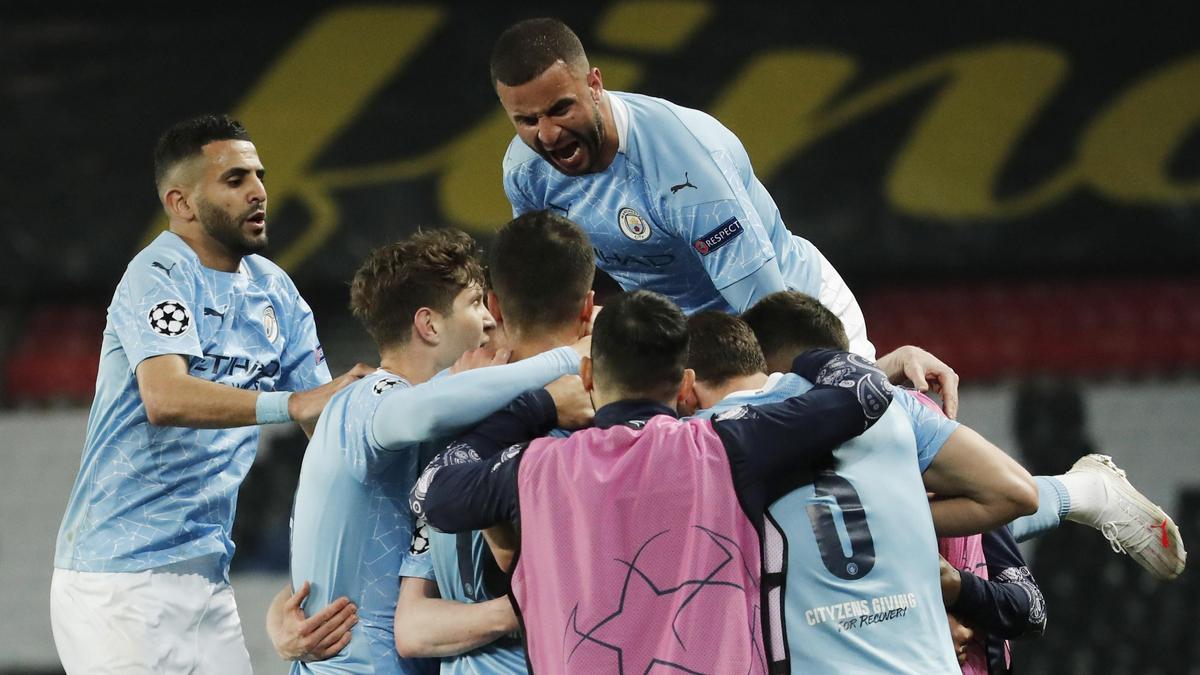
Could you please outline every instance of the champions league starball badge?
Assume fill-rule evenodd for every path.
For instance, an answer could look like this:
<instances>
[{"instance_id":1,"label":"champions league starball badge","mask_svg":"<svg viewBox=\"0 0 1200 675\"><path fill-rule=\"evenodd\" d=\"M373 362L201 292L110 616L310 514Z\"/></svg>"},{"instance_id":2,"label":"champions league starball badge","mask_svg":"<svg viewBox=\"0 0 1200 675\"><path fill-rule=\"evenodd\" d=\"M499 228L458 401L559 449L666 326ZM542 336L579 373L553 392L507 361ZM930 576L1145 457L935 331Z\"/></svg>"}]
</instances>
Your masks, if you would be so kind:
<instances>
[{"instance_id":1,"label":"champions league starball badge","mask_svg":"<svg viewBox=\"0 0 1200 675\"><path fill-rule=\"evenodd\" d=\"M192 320L190 312L182 302L174 300L166 300L156 303L148 315L149 325L154 332L167 337L178 337L187 333L191 326Z\"/></svg>"}]
</instances>

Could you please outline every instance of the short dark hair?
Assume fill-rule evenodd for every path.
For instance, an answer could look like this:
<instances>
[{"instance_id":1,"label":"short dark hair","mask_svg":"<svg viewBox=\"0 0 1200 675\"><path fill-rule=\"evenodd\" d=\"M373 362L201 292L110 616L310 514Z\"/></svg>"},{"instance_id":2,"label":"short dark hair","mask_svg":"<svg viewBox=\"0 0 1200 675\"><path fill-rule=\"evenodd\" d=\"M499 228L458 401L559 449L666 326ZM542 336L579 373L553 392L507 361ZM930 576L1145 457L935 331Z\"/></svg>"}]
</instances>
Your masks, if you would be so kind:
<instances>
[{"instance_id":1,"label":"short dark hair","mask_svg":"<svg viewBox=\"0 0 1200 675\"><path fill-rule=\"evenodd\" d=\"M497 82L510 86L519 86L535 78L560 60L573 68L587 69L588 63L587 56L577 35L564 22L551 18L535 18L525 20L511 26L502 33L493 47L490 64L491 81L494 87Z\"/></svg>"},{"instance_id":2,"label":"short dark hair","mask_svg":"<svg viewBox=\"0 0 1200 675\"><path fill-rule=\"evenodd\" d=\"M809 349L819 348L848 350L849 341L841 320L814 297L795 291L780 291L766 296L743 314L742 318L752 329L768 361L773 361L780 356L789 359Z\"/></svg>"},{"instance_id":3,"label":"short dark hair","mask_svg":"<svg viewBox=\"0 0 1200 675\"><path fill-rule=\"evenodd\" d=\"M711 310L692 315L687 321L690 341L687 366L695 371L697 380L717 387L735 377L767 372L767 367L765 358L753 331L742 319L721 311Z\"/></svg>"},{"instance_id":4,"label":"short dark hair","mask_svg":"<svg viewBox=\"0 0 1200 675\"><path fill-rule=\"evenodd\" d=\"M251 141L250 136L240 122L225 114L206 114L176 123L162 134L157 141L154 152L155 181L159 189L170 171L180 162L200 154L204 146L211 142L225 140L238 140Z\"/></svg>"},{"instance_id":5,"label":"short dark hair","mask_svg":"<svg viewBox=\"0 0 1200 675\"><path fill-rule=\"evenodd\" d=\"M535 211L521 215L502 226L497 232L491 251L489 265L492 287L501 298L505 320L524 330L557 327L575 318L593 282L595 271L594 253L586 233L574 222L548 211Z\"/></svg>"},{"instance_id":6,"label":"short dark hair","mask_svg":"<svg viewBox=\"0 0 1200 675\"><path fill-rule=\"evenodd\" d=\"M599 377L619 388L629 397L659 399L672 395L681 380L687 359L689 340L686 317L677 305L664 296L650 291L639 290L619 295L608 302L597 316L593 331L591 354Z\"/></svg>"},{"instance_id":7,"label":"short dark hair","mask_svg":"<svg viewBox=\"0 0 1200 675\"><path fill-rule=\"evenodd\" d=\"M428 307L445 315L452 313L454 299L462 290L474 284L483 285L484 274L477 243L464 232L452 229L419 231L403 240L374 249L358 270L351 283L350 308L380 348L406 344L410 338L413 316L419 308Z\"/></svg>"}]
</instances>

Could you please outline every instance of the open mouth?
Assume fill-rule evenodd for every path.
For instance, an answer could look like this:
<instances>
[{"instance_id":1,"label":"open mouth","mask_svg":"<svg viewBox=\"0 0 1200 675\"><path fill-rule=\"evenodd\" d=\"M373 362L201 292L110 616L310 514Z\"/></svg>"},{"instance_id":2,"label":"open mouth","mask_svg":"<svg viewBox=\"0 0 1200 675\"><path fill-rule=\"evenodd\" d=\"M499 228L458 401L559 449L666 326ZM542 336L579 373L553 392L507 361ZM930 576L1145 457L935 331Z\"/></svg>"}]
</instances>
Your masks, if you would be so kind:
<instances>
[{"instance_id":1,"label":"open mouth","mask_svg":"<svg viewBox=\"0 0 1200 675\"><path fill-rule=\"evenodd\" d=\"M571 141L549 152L550 157L559 165L565 167L573 168L582 161L583 151L581 143L577 141Z\"/></svg>"},{"instance_id":2,"label":"open mouth","mask_svg":"<svg viewBox=\"0 0 1200 675\"><path fill-rule=\"evenodd\" d=\"M266 217L265 210L259 210L250 214L244 221L254 226L257 229L261 229L265 227L266 221Z\"/></svg>"}]
</instances>

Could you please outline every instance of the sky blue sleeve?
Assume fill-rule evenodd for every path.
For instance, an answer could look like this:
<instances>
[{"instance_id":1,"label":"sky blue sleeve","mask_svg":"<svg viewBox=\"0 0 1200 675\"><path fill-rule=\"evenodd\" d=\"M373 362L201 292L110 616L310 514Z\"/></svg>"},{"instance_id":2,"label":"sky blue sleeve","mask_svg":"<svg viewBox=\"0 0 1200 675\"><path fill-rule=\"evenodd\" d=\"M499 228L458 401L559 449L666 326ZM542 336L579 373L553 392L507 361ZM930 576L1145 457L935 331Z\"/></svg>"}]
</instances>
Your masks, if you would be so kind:
<instances>
[{"instance_id":1,"label":"sky blue sleeve","mask_svg":"<svg viewBox=\"0 0 1200 675\"><path fill-rule=\"evenodd\" d=\"M910 392L897 388L894 398L896 404L904 406L911 419L917 447L919 467L922 472L926 470L951 434L961 425L957 422L948 418L941 412L923 404Z\"/></svg>"},{"instance_id":2,"label":"sky blue sleeve","mask_svg":"<svg viewBox=\"0 0 1200 675\"><path fill-rule=\"evenodd\" d=\"M693 254L697 256L717 289L722 290L756 272L765 265L774 265L775 253L767 230L744 185L734 155L724 150L711 151L696 141L692 150L670 160L674 169L662 168L666 177L678 174L677 181L686 181L696 188L685 188L674 193L660 191L666 217L672 229L689 243Z\"/></svg>"},{"instance_id":3,"label":"sky blue sleeve","mask_svg":"<svg viewBox=\"0 0 1200 675\"><path fill-rule=\"evenodd\" d=\"M514 218L524 213L536 210L540 208L530 202L520 184L522 175L527 178L528 167L510 159L508 155L512 150L510 149L506 154L503 164L503 187L506 195L511 205Z\"/></svg>"},{"instance_id":4,"label":"sky blue sleeve","mask_svg":"<svg viewBox=\"0 0 1200 675\"><path fill-rule=\"evenodd\" d=\"M172 263L169 273L163 262L147 261L140 256L131 263L116 292L109 310L111 320L131 367L135 369L142 360L158 355L173 354L198 357L203 355L198 330L196 286L184 266L178 262Z\"/></svg>"},{"instance_id":5,"label":"sky blue sleeve","mask_svg":"<svg viewBox=\"0 0 1200 675\"><path fill-rule=\"evenodd\" d=\"M412 577L435 581L436 579L428 536L428 525L423 518L418 518L413 534L413 541L402 561L399 576L404 577Z\"/></svg>"},{"instance_id":6,"label":"sky blue sleeve","mask_svg":"<svg viewBox=\"0 0 1200 675\"><path fill-rule=\"evenodd\" d=\"M774 265L768 264L761 267L755 272L729 286L719 289L721 294L729 305L733 307L736 313L740 314L746 311L766 295L787 289L779 269Z\"/></svg>"},{"instance_id":7,"label":"sky blue sleeve","mask_svg":"<svg viewBox=\"0 0 1200 675\"><path fill-rule=\"evenodd\" d=\"M285 335L286 343L281 358L281 376L276 389L282 391L303 391L320 386L332 380L322 347L319 342L312 311L306 301L296 293L295 302L289 314L289 324Z\"/></svg>"},{"instance_id":8,"label":"sky blue sleeve","mask_svg":"<svg viewBox=\"0 0 1200 675\"><path fill-rule=\"evenodd\" d=\"M481 368L426 382L413 388L399 388L388 391L374 412L371 428L373 446L385 449L397 449L433 438L448 436L474 424L503 407L523 392L532 389L542 387L564 375L578 373L580 357L571 347L562 347L513 364Z\"/></svg>"}]
</instances>

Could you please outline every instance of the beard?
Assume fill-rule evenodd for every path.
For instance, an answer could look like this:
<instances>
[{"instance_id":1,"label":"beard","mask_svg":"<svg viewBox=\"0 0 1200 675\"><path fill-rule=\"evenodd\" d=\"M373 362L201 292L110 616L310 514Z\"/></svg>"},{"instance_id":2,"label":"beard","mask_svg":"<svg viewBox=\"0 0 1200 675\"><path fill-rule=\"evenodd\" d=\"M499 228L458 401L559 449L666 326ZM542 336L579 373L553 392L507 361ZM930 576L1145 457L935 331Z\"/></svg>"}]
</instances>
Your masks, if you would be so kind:
<instances>
[{"instance_id":1,"label":"beard","mask_svg":"<svg viewBox=\"0 0 1200 675\"><path fill-rule=\"evenodd\" d=\"M581 174L593 173L595 165L599 158L601 149L606 141L606 134L599 105L592 101L592 118L590 124L581 131L564 128L565 132L587 152L587 164L581 167L576 173ZM534 150L545 160L556 168L562 171L562 167L554 158L552 153L546 150L539 140Z\"/></svg>"},{"instance_id":2,"label":"beard","mask_svg":"<svg viewBox=\"0 0 1200 675\"><path fill-rule=\"evenodd\" d=\"M207 234L223 246L231 253L238 256L244 256L261 252L267 247L268 239L265 231L258 237L245 233L242 228L246 218L262 207L258 205L249 208L241 214L232 215L202 197L197 200L197 208L200 221Z\"/></svg>"}]
</instances>

